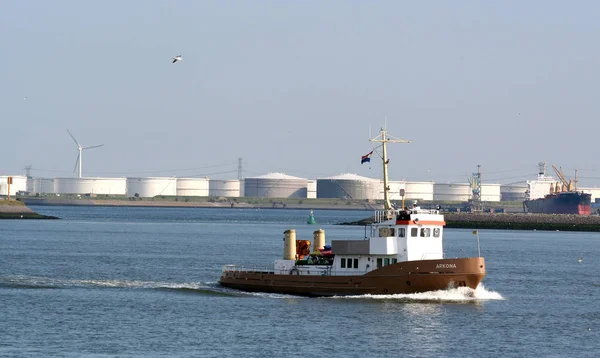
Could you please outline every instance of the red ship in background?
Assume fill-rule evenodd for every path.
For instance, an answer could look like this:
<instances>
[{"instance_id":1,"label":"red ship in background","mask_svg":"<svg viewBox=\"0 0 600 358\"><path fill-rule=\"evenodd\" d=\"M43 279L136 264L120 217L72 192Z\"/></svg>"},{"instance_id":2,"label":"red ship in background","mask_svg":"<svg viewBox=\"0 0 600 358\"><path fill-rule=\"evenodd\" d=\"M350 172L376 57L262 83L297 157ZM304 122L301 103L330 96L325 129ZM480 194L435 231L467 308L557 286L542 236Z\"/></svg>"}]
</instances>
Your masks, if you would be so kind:
<instances>
[{"instance_id":1,"label":"red ship in background","mask_svg":"<svg viewBox=\"0 0 600 358\"><path fill-rule=\"evenodd\" d=\"M552 214L569 214L590 215L591 211L591 194L577 191L573 181L566 179L561 169L557 169L554 165L552 166L561 182L554 182L553 178L546 175L545 162L540 162L537 181L528 182L528 199L523 202L524 212ZM542 197L536 197L542 189L550 192Z\"/></svg>"}]
</instances>

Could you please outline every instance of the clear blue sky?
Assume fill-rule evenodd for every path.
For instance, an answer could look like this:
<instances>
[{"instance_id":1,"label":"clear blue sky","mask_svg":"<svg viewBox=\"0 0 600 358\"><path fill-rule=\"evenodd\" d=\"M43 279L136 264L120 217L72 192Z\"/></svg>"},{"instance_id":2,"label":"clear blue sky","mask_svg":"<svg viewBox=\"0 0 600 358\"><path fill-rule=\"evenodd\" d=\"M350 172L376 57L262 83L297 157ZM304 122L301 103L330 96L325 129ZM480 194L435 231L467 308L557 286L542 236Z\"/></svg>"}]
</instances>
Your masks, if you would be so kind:
<instances>
[{"instance_id":1,"label":"clear blue sky","mask_svg":"<svg viewBox=\"0 0 600 358\"><path fill-rule=\"evenodd\" d=\"M242 157L246 177L277 171L310 179L348 172L380 178L380 162L360 165L360 157L374 148L368 140L369 125L374 131L387 121L389 133L414 143L389 145L391 179L461 182L481 164L485 179L505 183L534 177L540 160L563 167L566 176L573 176L573 168L580 168L581 184L600 187L600 165L598 160L600 59L600 2L594 1L325 1L43 1L3 0L0 13L0 121L3 135L0 174L21 174L25 165L33 165L33 176L54 177L72 176L78 150L66 131L68 127L85 147L104 143L104 147L84 151L84 176L209 176L215 178L236 178L237 158ZM172 65L171 58L181 53L184 60Z\"/></svg>"}]
</instances>

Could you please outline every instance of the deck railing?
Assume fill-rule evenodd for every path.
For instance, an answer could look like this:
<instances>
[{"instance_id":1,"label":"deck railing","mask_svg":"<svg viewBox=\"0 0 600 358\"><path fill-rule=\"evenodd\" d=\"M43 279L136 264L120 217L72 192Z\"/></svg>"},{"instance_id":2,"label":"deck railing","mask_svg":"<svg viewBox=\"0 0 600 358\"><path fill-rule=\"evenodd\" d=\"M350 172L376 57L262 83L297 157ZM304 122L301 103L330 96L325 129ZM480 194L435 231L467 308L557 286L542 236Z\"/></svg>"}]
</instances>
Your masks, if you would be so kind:
<instances>
[{"instance_id":1,"label":"deck railing","mask_svg":"<svg viewBox=\"0 0 600 358\"><path fill-rule=\"evenodd\" d=\"M374 222L377 223L383 222L391 219L395 219L400 213L405 213L405 210L376 210L374 214ZM409 213L414 214L439 214L439 210L433 209L429 209L413 208L409 210Z\"/></svg>"},{"instance_id":2,"label":"deck railing","mask_svg":"<svg viewBox=\"0 0 600 358\"><path fill-rule=\"evenodd\" d=\"M233 272L264 273L272 273L284 275L299 275L322 276L347 276L364 275L369 271L361 270L334 270L332 267L323 265L310 265L296 266L286 269L260 268L256 266L248 265L249 266L237 265L224 265L222 269L222 273L229 272Z\"/></svg>"}]
</instances>

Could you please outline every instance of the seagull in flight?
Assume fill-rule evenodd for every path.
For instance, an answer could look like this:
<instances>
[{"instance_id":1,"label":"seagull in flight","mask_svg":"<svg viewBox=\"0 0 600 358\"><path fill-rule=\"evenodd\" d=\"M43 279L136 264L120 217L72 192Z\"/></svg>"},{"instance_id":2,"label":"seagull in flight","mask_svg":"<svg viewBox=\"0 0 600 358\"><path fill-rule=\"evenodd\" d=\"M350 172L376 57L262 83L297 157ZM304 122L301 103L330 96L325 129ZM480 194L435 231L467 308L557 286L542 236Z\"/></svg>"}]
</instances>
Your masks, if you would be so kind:
<instances>
[{"instance_id":1,"label":"seagull in flight","mask_svg":"<svg viewBox=\"0 0 600 358\"><path fill-rule=\"evenodd\" d=\"M178 61L182 60L182 55L178 55L173 58L173 62L171 63L174 63Z\"/></svg>"}]
</instances>

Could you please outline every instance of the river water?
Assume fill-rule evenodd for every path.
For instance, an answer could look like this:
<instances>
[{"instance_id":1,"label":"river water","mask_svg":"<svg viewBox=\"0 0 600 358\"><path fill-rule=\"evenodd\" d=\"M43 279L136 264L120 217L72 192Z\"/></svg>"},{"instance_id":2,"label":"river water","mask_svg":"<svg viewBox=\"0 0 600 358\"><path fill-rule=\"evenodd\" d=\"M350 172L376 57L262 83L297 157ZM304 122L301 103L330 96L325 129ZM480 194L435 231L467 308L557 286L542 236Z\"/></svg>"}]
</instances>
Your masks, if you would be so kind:
<instances>
[{"instance_id":1,"label":"river water","mask_svg":"<svg viewBox=\"0 0 600 358\"><path fill-rule=\"evenodd\" d=\"M365 228L333 225L370 216L371 212L315 210L317 225L306 225L308 210L261 210L243 209L60 207L32 207L41 214L60 216L63 220L0 220L0 356L91 357L316 357L513 357L538 356L600 357L600 279L597 268L600 260L600 233L480 230L481 252L486 258L487 276L477 290L462 289L418 294L337 298L305 298L282 295L245 293L219 287L218 278L224 264L269 265L283 254L283 231L295 227L298 239L311 239L315 228L324 228L328 244L332 238L364 238ZM444 243L446 256L476 256L477 246L472 230L446 229Z\"/></svg>"}]
</instances>

